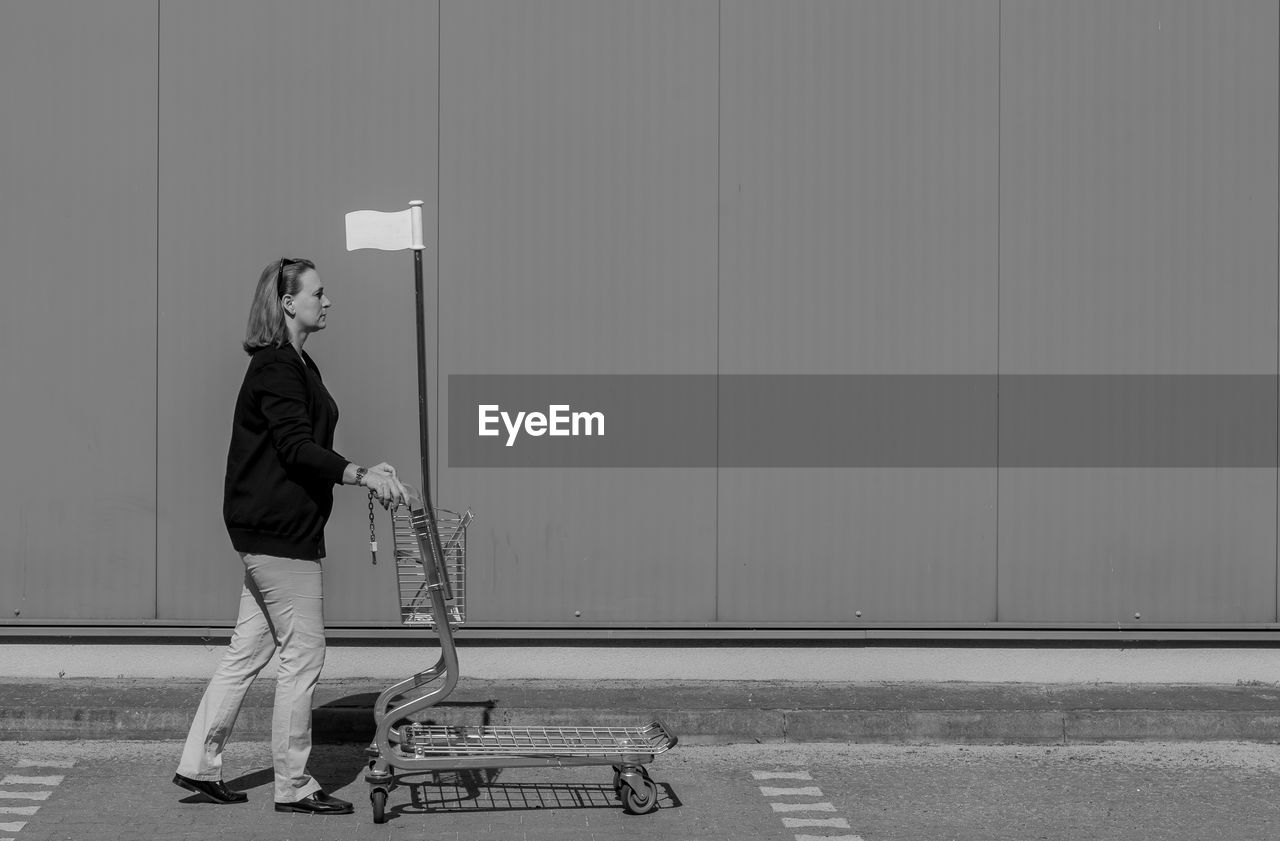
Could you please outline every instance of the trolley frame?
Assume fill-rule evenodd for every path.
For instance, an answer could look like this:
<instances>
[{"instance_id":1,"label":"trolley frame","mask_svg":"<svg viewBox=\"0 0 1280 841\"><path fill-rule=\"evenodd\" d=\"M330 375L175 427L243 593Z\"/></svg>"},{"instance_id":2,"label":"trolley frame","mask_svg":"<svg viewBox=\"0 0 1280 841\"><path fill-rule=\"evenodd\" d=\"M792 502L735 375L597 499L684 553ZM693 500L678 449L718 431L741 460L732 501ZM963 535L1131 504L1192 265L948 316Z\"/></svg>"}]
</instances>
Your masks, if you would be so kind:
<instances>
[{"instance_id":1,"label":"trolley frame","mask_svg":"<svg viewBox=\"0 0 1280 841\"><path fill-rule=\"evenodd\" d=\"M679 741L659 719L644 727L513 727L428 725L415 722L410 718L443 701L455 689L460 672L453 631L465 621L465 534L472 515L439 510L434 518L425 515L425 502L411 489L410 506L393 512L394 555L402 620L407 625L430 625L439 640L441 655L433 666L383 690L374 705L375 736L366 753L371 757L365 779L369 785L375 823L384 823L387 798L402 776L427 772L519 767L613 766L613 786L628 813L645 814L657 808L657 787L644 767ZM450 534L441 546L432 540L433 531Z\"/></svg>"}]
</instances>

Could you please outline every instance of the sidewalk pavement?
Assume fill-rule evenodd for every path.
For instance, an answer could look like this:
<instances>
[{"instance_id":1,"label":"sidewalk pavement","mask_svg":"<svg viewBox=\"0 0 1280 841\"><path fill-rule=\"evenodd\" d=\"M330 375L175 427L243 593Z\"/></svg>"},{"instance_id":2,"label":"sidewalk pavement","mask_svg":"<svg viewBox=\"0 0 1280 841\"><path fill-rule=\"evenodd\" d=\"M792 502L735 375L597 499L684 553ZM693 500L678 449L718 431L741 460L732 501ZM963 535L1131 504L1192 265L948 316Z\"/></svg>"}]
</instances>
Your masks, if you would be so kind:
<instances>
[{"instance_id":1,"label":"sidewalk pavement","mask_svg":"<svg viewBox=\"0 0 1280 841\"><path fill-rule=\"evenodd\" d=\"M496 646L470 643L459 650L462 676L453 694L421 716L436 723L512 726L595 726L663 721L685 744L832 741L873 743L1075 743L1117 740L1236 740L1280 743L1280 658L1271 646L989 647L786 645L643 645L625 644ZM183 739L208 678L225 648L225 638L157 643L71 640L0 643L0 740L57 739ZM420 645L387 642L369 645L331 644L315 702L314 730L318 741L361 742L372 737L372 706L380 691L434 663L436 652ZM236 728L237 739L268 738L276 668L272 662L250 692Z\"/></svg>"},{"instance_id":2,"label":"sidewalk pavement","mask_svg":"<svg viewBox=\"0 0 1280 841\"><path fill-rule=\"evenodd\" d=\"M645 723L658 718L685 743L813 742L1066 744L1126 740L1230 740L1270 742L1280 741L1280 688L1264 685L1220 685L944 683L857 684L824 682L559 680L496 681L463 679L443 703L425 712L423 718L439 724L515 726L596 726ZM0 680L0 740L115 739L183 739L206 683L189 679L62 678ZM313 732L318 742L366 742L373 736L371 706L387 681L340 679L322 681L317 690ZM274 681L263 678L251 689L235 729L237 739L268 739Z\"/></svg>"}]
</instances>

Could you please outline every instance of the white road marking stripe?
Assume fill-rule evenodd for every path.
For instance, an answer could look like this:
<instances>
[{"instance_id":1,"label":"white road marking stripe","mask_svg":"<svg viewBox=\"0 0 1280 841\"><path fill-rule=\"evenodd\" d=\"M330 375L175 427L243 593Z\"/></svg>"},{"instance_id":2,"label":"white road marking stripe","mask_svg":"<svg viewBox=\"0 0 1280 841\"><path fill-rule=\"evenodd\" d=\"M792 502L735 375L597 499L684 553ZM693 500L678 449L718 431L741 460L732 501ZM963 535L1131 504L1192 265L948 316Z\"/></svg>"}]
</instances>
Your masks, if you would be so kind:
<instances>
[{"instance_id":1,"label":"white road marking stripe","mask_svg":"<svg viewBox=\"0 0 1280 841\"><path fill-rule=\"evenodd\" d=\"M22 815L27 816L34 815L40 807L38 806L23 806L19 807L0 807L0 815Z\"/></svg>"},{"instance_id":2,"label":"white road marking stripe","mask_svg":"<svg viewBox=\"0 0 1280 841\"><path fill-rule=\"evenodd\" d=\"M811 787L798 787L794 788L772 787L760 787L762 795L766 797L789 796L803 796L822 797L823 795L821 791L817 786Z\"/></svg>"},{"instance_id":3,"label":"white road marking stripe","mask_svg":"<svg viewBox=\"0 0 1280 841\"><path fill-rule=\"evenodd\" d=\"M0 831L5 832L19 832L26 826L27 822L23 821L16 822L0 822Z\"/></svg>"},{"instance_id":4,"label":"white road marking stripe","mask_svg":"<svg viewBox=\"0 0 1280 841\"><path fill-rule=\"evenodd\" d=\"M42 760L24 760L18 761L14 766L18 768L37 768L41 767L64 768L70 768L74 766L75 760L71 759L54 760L52 759L46 759Z\"/></svg>"},{"instance_id":5,"label":"white road marking stripe","mask_svg":"<svg viewBox=\"0 0 1280 841\"><path fill-rule=\"evenodd\" d=\"M786 803L774 802L770 804L775 812L817 811L822 812L835 812L836 810L833 804L828 802L816 803Z\"/></svg>"},{"instance_id":6,"label":"white road marking stripe","mask_svg":"<svg viewBox=\"0 0 1280 841\"><path fill-rule=\"evenodd\" d=\"M850 824L845 817L818 818L798 817L782 817L783 826L789 829L822 827L836 829L850 829ZM766 797L823 797L821 789L816 786L759 786L761 794ZM830 802L770 802L773 812L837 812L836 807ZM772 780L796 780L811 781L812 777L807 770L795 771L751 771L755 781ZM795 834L795 841L864 841L860 835L819 835Z\"/></svg>"},{"instance_id":7,"label":"white road marking stripe","mask_svg":"<svg viewBox=\"0 0 1280 841\"><path fill-rule=\"evenodd\" d=\"M817 819L812 819L790 818L785 817L782 819L784 827L789 828L822 827L829 827L849 830L850 826L846 818Z\"/></svg>"},{"instance_id":8,"label":"white road marking stripe","mask_svg":"<svg viewBox=\"0 0 1280 841\"><path fill-rule=\"evenodd\" d=\"M66 778L60 775L46 776L33 776L7 775L0 780L0 785L38 785L55 786L60 784Z\"/></svg>"},{"instance_id":9,"label":"white road marking stripe","mask_svg":"<svg viewBox=\"0 0 1280 841\"><path fill-rule=\"evenodd\" d=\"M0 790L0 799L17 799L40 800L47 800L50 796L52 792L35 790L29 791L10 791Z\"/></svg>"}]
</instances>

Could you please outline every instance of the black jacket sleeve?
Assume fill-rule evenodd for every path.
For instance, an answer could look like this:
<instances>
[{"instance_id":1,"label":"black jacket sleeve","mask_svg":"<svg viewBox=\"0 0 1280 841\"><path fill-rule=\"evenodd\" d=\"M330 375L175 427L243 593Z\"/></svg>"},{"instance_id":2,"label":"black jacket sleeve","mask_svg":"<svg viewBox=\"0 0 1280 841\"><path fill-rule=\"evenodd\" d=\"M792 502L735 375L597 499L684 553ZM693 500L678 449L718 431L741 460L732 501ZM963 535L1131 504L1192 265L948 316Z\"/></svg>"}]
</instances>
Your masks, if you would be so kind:
<instances>
[{"instance_id":1,"label":"black jacket sleeve","mask_svg":"<svg viewBox=\"0 0 1280 841\"><path fill-rule=\"evenodd\" d=\"M258 405L267 424L271 442L286 470L290 473L314 479L325 479L340 485L348 459L318 443L309 410L307 372L299 365L283 361L273 361L264 366L258 374Z\"/></svg>"}]
</instances>

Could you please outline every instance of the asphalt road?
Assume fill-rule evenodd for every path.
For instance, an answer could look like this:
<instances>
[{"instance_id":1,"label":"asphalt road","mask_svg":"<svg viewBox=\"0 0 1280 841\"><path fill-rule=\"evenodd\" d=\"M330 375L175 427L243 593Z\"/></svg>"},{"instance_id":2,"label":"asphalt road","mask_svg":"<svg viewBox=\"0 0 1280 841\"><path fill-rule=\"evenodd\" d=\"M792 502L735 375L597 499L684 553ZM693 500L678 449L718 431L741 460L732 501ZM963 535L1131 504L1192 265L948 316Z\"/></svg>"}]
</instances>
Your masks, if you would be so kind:
<instances>
[{"instance_id":1,"label":"asphalt road","mask_svg":"<svg viewBox=\"0 0 1280 841\"><path fill-rule=\"evenodd\" d=\"M90 741L86 742L0 742L0 839L31 841L106 839L306 839L435 839L499 841L573 841L579 839L840 841L1046 839L1212 839L1261 841L1280 837L1280 747L1253 743L1135 743L1092 746L895 746L830 744L680 745L650 765L662 808L648 815L625 815L614 795L608 768L511 769L423 778L392 791L386 824L373 824L361 745L316 745L312 770L328 789L357 803L356 815L324 818L276 813L272 809L268 745L258 742L232 744L227 753L227 780L250 794L249 804L229 806L207 804L169 782L181 746L176 742Z\"/></svg>"}]
</instances>

